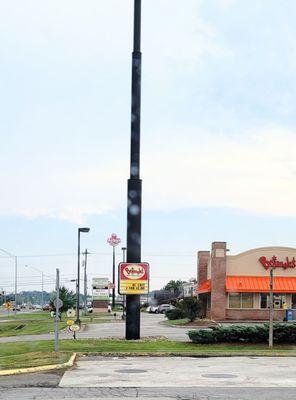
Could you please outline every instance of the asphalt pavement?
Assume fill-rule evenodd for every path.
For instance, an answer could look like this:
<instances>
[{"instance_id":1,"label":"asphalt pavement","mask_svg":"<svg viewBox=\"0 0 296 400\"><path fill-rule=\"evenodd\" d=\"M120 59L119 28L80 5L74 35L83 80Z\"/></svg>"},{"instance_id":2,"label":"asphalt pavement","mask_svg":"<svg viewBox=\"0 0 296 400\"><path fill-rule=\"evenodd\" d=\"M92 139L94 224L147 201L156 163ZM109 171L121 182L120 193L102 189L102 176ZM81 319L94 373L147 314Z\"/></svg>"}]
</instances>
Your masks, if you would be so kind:
<instances>
[{"instance_id":1,"label":"asphalt pavement","mask_svg":"<svg viewBox=\"0 0 296 400\"><path fill-rule=\"evenodd\" d=\"M166 336L169 340L180 341L188 341L188 337L186 333L190 328L172 327L159 323L165 320L164 314L155 314L141 313L141 337L156 336ZM105 338L114 337L123 338L125 335L125 325L124 321L118 320L116 322L93 324L88 324L82 332L77 333L77 339L90 338ZM0 343L27 341L49 340L54 339L54 333L49 334L33 335L23 335L0 338ZM72 339L73 335L71 332L60 332L60 339Z\"/></svg>"}]
</instances>

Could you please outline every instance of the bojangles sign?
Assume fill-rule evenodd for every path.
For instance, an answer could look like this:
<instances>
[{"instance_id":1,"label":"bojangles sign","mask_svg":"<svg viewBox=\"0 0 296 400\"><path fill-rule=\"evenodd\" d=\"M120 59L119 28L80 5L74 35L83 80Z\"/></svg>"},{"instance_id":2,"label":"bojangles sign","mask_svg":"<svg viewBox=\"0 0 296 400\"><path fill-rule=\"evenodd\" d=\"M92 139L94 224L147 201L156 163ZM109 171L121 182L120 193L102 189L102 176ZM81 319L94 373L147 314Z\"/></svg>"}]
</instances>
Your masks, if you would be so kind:
<instances>
[{"instance_id":1,"label":"bojangles sign","mask_svg":"<svg viewBox=\"0 0 296 400\"><path fill-rule=\"evenodd\" d=\"M149 291L149 263L119 263L119 294L123 295L130 294L147 294Z\"/></svg>"},{"instance_id":2,"label":"bojangles sign","mask_svg":"<svg viewBox=\"0 0 296 400\"><path fill-rule=\"evenodd\" d=\"M296 268L296 260L294 256L292 259L289 259L289 257L286 257L284 261L282 261L278 260L276 256L273 256L269 261L265 256L261 256L259 259L259 261L266 270L270 268L281 268L285 269L292 268Z\"/></svg>"}]
</instances>

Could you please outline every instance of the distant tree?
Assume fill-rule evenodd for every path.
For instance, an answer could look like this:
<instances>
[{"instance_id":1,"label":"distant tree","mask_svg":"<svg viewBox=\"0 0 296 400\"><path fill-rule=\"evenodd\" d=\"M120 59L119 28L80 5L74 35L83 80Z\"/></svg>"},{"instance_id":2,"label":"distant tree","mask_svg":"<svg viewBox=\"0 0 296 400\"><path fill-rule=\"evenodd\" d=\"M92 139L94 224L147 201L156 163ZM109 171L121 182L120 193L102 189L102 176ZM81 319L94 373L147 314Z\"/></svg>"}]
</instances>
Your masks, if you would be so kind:
<instances>
[{"instance_id":1,"label":"distant tree","mask_svg":"<svg viewBox=\"0 0 296 400\"><path fill-rule=\"evenodd\" d=\"M68 310L69 309L74 307L76 302L76 296L73 291L69 291L66 287L62 286L59 291L59 298L63 301L63 305L60 309L59 308L60 312L64 312ZM54 294L54 296L52 300L50 301L50 305L55 312L56 310L54 305L54 301L56 297L56 294Z\"/></svg>"},{"instance_id":2,"label":"distant tree","mask_svg":"<svg viewBox=\"0 0 296 400\"><path fill-rule=\"evenodd\" d=\"M197 318L201 311L202 307L201 301L196 298L196 297L190 296L192 297L186 297L177 303L177 307L179 308L183 311L185 316L192 322Z\"/></svg>"},{"instance_id":3,"label":"distant tree","mask_svg":"<svg viewBox=\"0 0 296 400\"><path fill-rule=\"evenodd\" d=\"M182 292L183 288L183 282L180 280L171 280L165 285L163 289L167 291L173 292L173 293L177 294Z\"/></svg>"}]
</instances>

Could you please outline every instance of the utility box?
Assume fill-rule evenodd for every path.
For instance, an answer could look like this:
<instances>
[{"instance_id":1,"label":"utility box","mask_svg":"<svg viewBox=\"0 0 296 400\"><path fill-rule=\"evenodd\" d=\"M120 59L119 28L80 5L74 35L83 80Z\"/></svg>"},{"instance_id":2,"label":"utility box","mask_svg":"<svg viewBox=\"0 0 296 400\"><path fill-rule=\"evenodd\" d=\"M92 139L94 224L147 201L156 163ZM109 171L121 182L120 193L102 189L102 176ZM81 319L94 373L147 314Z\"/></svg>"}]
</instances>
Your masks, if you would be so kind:
<instances>
[{"instance_id":1,"label":"utility box","mask_svg":"<svg viewBox=\"0 0 296 400\"><path fill-rule=\"evenodd\" d=\"M287 309L286 312L286 321L292 321L293 319L293 311L291 309Z\"/></svg>"}]
</instances>

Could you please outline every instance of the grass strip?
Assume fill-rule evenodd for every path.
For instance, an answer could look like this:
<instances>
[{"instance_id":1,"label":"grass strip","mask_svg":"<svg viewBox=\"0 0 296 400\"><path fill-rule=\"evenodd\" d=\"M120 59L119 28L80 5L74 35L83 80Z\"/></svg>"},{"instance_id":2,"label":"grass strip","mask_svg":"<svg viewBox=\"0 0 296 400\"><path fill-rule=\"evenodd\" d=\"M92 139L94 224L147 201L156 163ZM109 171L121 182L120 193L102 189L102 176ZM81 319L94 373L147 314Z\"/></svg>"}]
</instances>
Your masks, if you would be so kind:
<instances>
[{"instance_id":1,"label":"grass strip","mask_svg":"<svg viewBox=\"0 0 296 400\"><path fill-rule=\"evenodd\" d=\"M30 353L17 354L1 357L0 358L0 370L12 369L27 368L48 365L62 364L68 361L70 354L67 352L61 352L57 353L53 352L28 352Z\"/></svg>"},{"instance_id":2,"label":"grass strip","mask_svg":"<svg viewBox=\"0 0 296 400\"><path fill-rule=\"evenodd\" d=\"M276 345L271 351L266 344L220 344L208 345L202 344L200 345L189 342L177 342L164 340L144 341L146 340L134 341L99 339L70 340L60 340L60 351L63 353L88 353L102 355L109 355L113 354L120 355L125 355L129 354L138 355L179 355L206 356L217 356L221 355L228 356L242 356L240 355L250 356L254 355L259 356L275 355L296 356L296 346L288 345ZM0 346L0 359L4 357L37 352L38 353L48 353L52 351L54 347L54 341L51 340L47 341L25 342L6 343Z\"/></svg>"}]
</instances>

